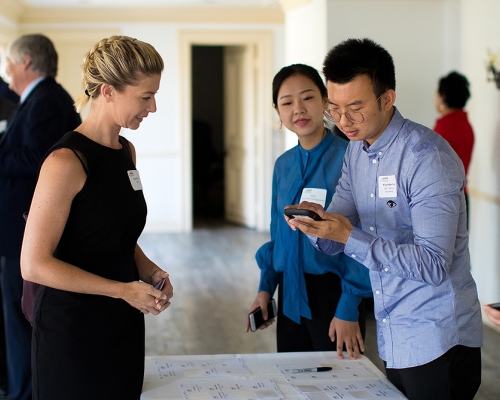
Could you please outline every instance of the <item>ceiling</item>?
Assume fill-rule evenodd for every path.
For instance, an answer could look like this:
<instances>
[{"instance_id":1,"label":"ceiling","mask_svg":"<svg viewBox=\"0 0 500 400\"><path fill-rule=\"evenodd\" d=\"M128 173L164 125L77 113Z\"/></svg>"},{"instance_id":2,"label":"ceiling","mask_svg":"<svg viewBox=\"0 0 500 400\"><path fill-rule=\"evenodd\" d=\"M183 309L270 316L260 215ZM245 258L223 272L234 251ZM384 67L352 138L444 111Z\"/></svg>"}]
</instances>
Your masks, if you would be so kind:
<instances>
[{"instance_id":1,"label":"ceiling","mask_svg":"<svg viewBox=\"0 0 500 400\"><path fill-rule=\"evenodd\" d=\"M279 7L279 0L145 0L65 0L22 0L28 5L32 7L132 7L143 6L157 7L161 6L168 7Z\"/></svg>"}]
</instances>

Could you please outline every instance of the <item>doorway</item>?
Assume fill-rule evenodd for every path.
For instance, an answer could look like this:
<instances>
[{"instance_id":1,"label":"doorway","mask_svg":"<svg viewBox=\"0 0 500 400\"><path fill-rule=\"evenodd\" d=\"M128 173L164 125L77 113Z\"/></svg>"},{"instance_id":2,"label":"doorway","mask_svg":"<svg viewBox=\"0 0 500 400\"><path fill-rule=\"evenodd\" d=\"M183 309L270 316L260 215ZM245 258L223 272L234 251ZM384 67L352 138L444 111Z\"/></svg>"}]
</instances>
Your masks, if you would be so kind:
<instances>
[{"instance_id":1,"label":"doorway","mask_svg":"<svg viewBox=\"0 0 500 400\"><path fill-rule=\"evenodd\" d=\"M193 45L191 54L192 108L192 130L191 134L192 146L192 185L193 227L202 226L208 222L213 223L223 222L225 206L224 197L225 190L224 151L224 81L223 76L224 50L223 46L213 46Z\"/></svg>"},{"instance_id":2,"label":"doorway","mask_svg":"<svg viewBox=\"0 0 500 400\"><path fill-rule=\"evenodd\" d=\"M228 222L252 228L255 227L255 182L253 126L252 122L255 114L251 106L254 97L253 90L254 81L253 64L254 52L252 46L229 46L193 45L191 49L192 115L192 182L193 226L200 227L219 225L224 222Z\"/></svg>"},{"instance_id":3,"label":"doorway","mask_svg":"<svg viewBox=\"0 0 500 400\"><path fill-rule=\"evenodd\" d=\"M272 74L273 56L273 36L271 32L239 31L184 31L179 33L180 57L179 71L181 94L182 129L185 134L181 136L182 156L181 165L183 230L192 231L194 219L206 205L195 204L195 191L201 190L209 193L209 199L218 214L224 209L222 220L247 227L268 230L272 172L272 110L267 101ZM223 146L221 151L220 131L214 133L214 126L220 126L220 120L207 129L206 121L194 122L194 103L201 103L197 107L208 108L210 102L220 102L221 92L214 96L202 93L199 99L194 99L196 88L192 81L199 78L193 76L193 70L213 68L207 66L208 59L198 57L198 61L192 62L199 52L213 52L215 71L206 81L220 79L221 52L222 56L222 107L223 123ZM195 146L200 151L201 146L194 142L193 125L212 132L204 136L211 136L210 143L219 159L215 169L219 169L217 183L207 189L194 184L194 168ZM221 154L224 160L222 172L220 158ZM221 204L221 192L225 193ZM199 129L194 135L199 136Z\"/></svg>"}]
</instances>

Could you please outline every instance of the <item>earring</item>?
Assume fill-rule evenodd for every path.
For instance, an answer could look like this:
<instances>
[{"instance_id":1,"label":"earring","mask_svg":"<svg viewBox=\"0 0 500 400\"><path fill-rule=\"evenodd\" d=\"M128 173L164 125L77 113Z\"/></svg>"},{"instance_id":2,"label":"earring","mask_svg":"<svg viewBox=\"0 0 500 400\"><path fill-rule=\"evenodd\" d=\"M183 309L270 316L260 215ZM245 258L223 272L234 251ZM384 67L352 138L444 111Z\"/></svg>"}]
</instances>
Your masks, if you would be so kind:
<instances>
[{"instance_id":1,"label":"earring","mask_svg":"<svg viewBox=\"0 0 500 400\"><path fill-rule=\"evenodd\" d=\"M280 121L279 129L282 129L282 126L283 124L281 120Z\"/></svg>"}]
</instances>

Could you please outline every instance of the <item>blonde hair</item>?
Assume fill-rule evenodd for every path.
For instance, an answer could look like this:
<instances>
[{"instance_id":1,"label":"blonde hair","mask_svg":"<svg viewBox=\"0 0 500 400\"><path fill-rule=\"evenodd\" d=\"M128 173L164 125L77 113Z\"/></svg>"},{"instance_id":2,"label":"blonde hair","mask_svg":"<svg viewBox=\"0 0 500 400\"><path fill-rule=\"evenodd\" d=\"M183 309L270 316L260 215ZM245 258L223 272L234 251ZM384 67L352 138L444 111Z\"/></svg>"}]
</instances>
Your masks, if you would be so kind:
<instances>
[{"instance_id":1,"label":"blonde hair","mask_svg":"<svg viewBox=\"0 0 500 400\"><path fill-rule=\"evenodd\" d=\"M82 87L85 92L76 99L75 106L79 113L85 106L91 98L97 98L100 93L100 88L102 84L108 84L113 86L116 90L121 91L128 85L135 85L138 79L141 74L148 76L159 74L163 71L164 65L162 58L152 45L126 36L111 36L113 37L103 39L94 45L86 55L83 66L83 72Z\"/></svg>"}]
</instances>

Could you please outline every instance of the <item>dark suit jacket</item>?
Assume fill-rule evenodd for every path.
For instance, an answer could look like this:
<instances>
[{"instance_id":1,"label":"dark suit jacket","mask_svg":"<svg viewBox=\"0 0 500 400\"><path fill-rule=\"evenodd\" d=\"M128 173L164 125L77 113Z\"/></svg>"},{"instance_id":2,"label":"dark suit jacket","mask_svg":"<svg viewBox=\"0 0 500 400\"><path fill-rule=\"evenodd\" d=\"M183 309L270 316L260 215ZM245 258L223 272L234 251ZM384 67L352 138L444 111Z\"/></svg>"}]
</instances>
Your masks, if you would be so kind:
<instances>
[{"instance_id":1,"label":"dark suit jacket","mask_svg":"<svg viewBox=\"0 0 500 400\"><path fill-rule=\"evenodd\" d=\"M18 104L20 99L18 95L10 89L9 90L9 86L0 76L0 97L4 98L17 105Z\"/></svg>"},{"instance_id":2,"label":"dark suit jacket","mask_svg":"<svg viewBox=\"0 0 500 400\"><path fill-rule=\"evenodd\" d=\"M9 122L13 116L14 112L17 108L17 104L13 103L10 101L4 98L0 97L0 122L4 121ZM3 122L2 128L1 126L0 129L0 136L6 129L3 127L5 126L5 122Z\"/></svg>"},{"instance_id":3,"label":"dark suit jacket","mask_svg":"<svg viewBox=\"0 0 500 400\"><path fill-rule=\"evenodd\" d=\"M80 116L73 107L73 101L67 92L52 78L46 78L37 85L16 111L6 131L0 139L0 256L19 257L25 223L21 213L29 210L36 182L39 165L42 158L51 146L57 141L68 131L75 129L81 122Z\"/></svg>"}]
</instances>

